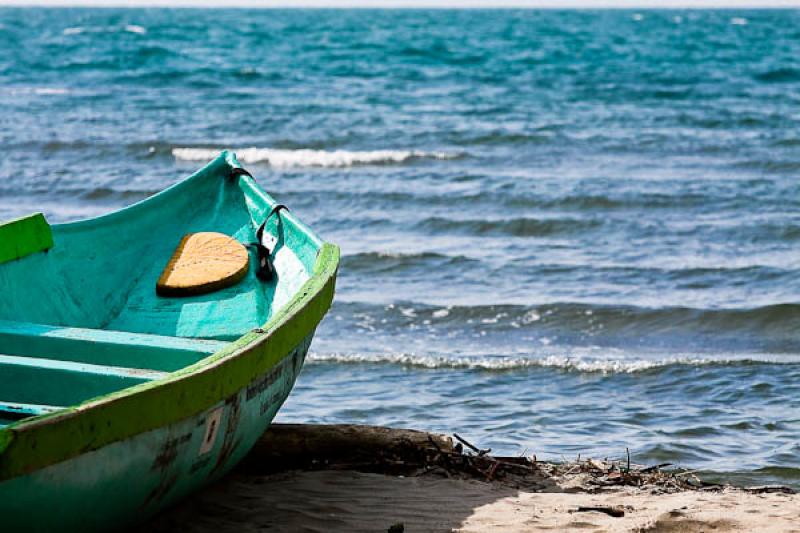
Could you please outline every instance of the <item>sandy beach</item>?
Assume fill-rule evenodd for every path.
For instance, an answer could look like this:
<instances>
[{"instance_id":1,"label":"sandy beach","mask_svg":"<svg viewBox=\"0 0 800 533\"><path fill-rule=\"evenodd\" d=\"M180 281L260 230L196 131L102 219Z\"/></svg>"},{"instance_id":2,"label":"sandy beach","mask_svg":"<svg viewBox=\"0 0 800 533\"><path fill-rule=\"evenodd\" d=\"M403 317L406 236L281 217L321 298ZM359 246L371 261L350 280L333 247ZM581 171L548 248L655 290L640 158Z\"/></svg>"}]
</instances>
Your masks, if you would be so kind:
<instances>
[{"instance_id":1,"label":"sandy beach","mask_svg":"<svg viewBox=\"0 0 800 533\"><path fill-rule=\"evenodd\" d=\"M406 532L462 532L467 533L566 531L619 532L800 532L800 496L784 494L748 494L734 489L717 493L685 492L670 494L656 494L635 489L625 489L602 494L560 492L534 493L517 490L498 484L456 479L406 478L347 471L317 471L313 472L294 472L264 476L236 473L157 518L142 531L235 532L275 531L298 532L385 532L394 524L402 523ZM624 506L624 517L613 517L601 512L575 512L581 506Z\"/></svg>"},{"instance_id":2,"label":"sandy beach","mask_svg":"<svg viewBox=\"0 0 800 533\"><path fill-rule=\"evenodd\" d=\"M448 437L416 431L364 426L277 425L265 434L242 465L224 479L155 518L139 531L184 531L210 533L270 531L293 532L462 532L481 533L559 531L626 532L725 532L729 531L800 532L800 496L782 487L740 488L722 487L697 481L697 490L682 482L686 475L645 468L587 460L566 464L534 463L529 472L518 475L513 468L492 470L492 483L483 478L480 465L511 460L465 450ZM401 465L408 475L374 473ZM609 485L612 479L625 485Z\"/></svg>"}]
</instances>

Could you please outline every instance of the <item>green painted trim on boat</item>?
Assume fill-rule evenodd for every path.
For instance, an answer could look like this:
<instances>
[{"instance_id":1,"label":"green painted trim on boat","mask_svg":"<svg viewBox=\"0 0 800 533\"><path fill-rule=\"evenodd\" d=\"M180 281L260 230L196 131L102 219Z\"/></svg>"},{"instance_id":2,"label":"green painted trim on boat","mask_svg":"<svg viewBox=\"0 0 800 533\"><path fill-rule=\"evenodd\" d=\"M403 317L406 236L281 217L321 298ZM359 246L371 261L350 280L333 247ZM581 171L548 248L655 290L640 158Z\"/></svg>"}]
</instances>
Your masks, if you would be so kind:
<instances>
[{"instance_id":1,"label":"green painted trim on boat","mask_svg":"<svg viewBox=\"0 0 800 533\"><path fill-rule=\"evenodd\" d=\"M54 245L52 233L50 226L42 213L37 213L0 223L0 264L19 259L32 254L50 249Z\"/></svg>"},{"instance_id":2,"label":"green painted trim on boat","mask_svg":"<svg viewBox=\"0 0 800 533\"><path fill-rule=\"evenodd\" d=\"M332 303L340 256L338 247L324 242L317 256L312 276L291 300L262 327L249 333L195 364L170 374L165 378L141 384L88 401L78 406L19 422L0 430L0 481L28 473L147 431L156 429L200 413L235 394L280 362L307 336L312 333Z\"/></svg>"}]
</instances>

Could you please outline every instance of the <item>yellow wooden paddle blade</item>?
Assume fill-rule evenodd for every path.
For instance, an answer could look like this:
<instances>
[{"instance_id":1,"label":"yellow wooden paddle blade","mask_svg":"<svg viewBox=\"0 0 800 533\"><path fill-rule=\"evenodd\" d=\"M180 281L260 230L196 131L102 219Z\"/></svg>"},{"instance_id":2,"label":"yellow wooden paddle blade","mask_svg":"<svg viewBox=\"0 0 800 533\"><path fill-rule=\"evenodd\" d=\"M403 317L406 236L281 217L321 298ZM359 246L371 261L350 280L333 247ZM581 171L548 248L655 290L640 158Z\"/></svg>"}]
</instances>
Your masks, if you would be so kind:
<instances>
[{"instance_id":1,"label":"yellow wooden paddle blade","mask_svg":"<svg viewBox=\"0 0 800 533\"><path fill-rule=\"evenodd\" d=\"M163 271L156 284L156 293L162 296L188 296L209 293L236 284L246 275L249 267L249 255L247 250L241 243L229 236L214 232L202 232L185 235L176 249Z\"/></svg>"}]
</instances>

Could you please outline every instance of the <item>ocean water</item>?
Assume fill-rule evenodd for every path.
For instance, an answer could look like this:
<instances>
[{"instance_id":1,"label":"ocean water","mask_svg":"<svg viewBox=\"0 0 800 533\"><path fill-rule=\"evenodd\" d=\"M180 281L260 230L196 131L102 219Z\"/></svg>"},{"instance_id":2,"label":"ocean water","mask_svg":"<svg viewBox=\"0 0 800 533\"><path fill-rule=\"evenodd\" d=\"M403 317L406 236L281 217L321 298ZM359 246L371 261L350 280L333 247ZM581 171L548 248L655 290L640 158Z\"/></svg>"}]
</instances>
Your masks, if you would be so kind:
<instances>
[{"instance_id":1,"label":"ocean water","mask_svg":"<svg viewBox=\"0 0 800 533\"><path fill-rule=\"evenodd\" d=\"M41 210L54 222L95 216L145 198L193 171L223 148L233 148L262 184L344 253L336 303L319 329L308 364L280 417L282 421L355 422L455 431L500 453L535 453L539 458L622 457L628 447L636 463L670 462L733 481L800 483L800 11L376 11L0 9L0 218Z\"/></svg>"}]
</instances>

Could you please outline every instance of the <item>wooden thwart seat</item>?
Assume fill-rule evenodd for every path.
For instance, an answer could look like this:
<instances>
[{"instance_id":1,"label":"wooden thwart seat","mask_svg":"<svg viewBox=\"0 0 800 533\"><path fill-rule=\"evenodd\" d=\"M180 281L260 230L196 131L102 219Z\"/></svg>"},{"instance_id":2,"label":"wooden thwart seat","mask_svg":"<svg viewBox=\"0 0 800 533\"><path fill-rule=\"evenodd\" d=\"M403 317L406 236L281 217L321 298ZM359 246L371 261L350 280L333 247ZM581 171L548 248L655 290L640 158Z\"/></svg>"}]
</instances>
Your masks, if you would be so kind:
<instances>
[{"instance_id":1,"label":"wooden thwart seat","mask_svg":"<svg viewBox=\"0 0 800 533\"><path fill-rule=\"evenodd\" d=\"M6 402L0 401L0 419L8 420L12 421L34 416L55 412L64 408L64 406L60 406L20 403Z\"/></svg>"},{"instance_id":2,"label":"wooden thwart seat","mask_svg":"<svg viewBox=\"0 0 800 533\"><path fill-rule=\"evenodd\" d=\"M144 381L158 379L165 376L169 373L150 369L130 368L91 364L82 362L67 361L37 357L0 355L0 367L5 371L10 367L29 368L35 370L49 371L111 377Z\"/></svg>"},{"instance_id":3,"label":"wooden thwart seat","mask_svg":"<svg viewBox=\"0 0 800 533\"><path fill-rule=\"evenodd\" d=\"M8 402L0 401L0 428L18 421L35 416L56 412L64 408L64 406L46 405Z\"/></svg>"},{"instance_id":4,"label":"wooden thwart seat","mask_svg":"<svg viewBox=\"0 0 800 533\"><path fill-rule=\"evenodd\" d=\"M169 373L146 369L135 369L35 357L0 355L0 376L2 376L2 387L0 391L3 401L18 404L49 405L75 405L91 398L164 377Z\"/></svg>"},{"instance_id":5,"label":"wooden thwart seat","mask_svg":"<svg viewBox=\"0 0 800 533\"><path fill-rule=\"evenodd\" d=\"M0 321L0 427L31 417L48 413L112 392L167 376L171 372L192 364L222 349L228 343L201 339L191 339L125 332L54 326L22 322Z\"/></svg>"},{"instance_id":6,"label":"wooden thwart seat","mask_svg":"<svg viewBox=\"0 0 800 533\"><path fill-rule=\"evenodd\" d=\"M192 364L224 347L227 343L219 341L173 337L106 330L53 326L33 323L4 321L0 320L0 352L7 355L23 356L108 366L171 372Z\"/></svg>"}]
</instances>

